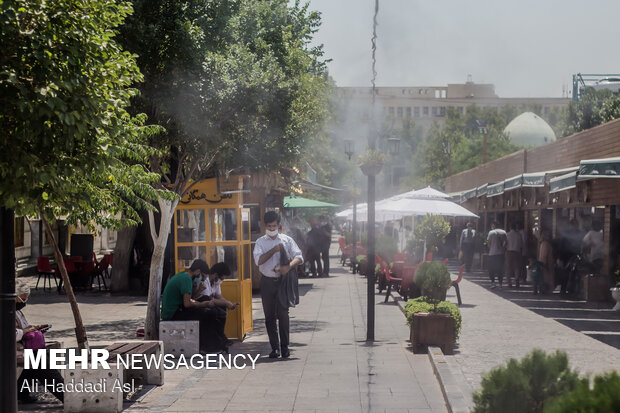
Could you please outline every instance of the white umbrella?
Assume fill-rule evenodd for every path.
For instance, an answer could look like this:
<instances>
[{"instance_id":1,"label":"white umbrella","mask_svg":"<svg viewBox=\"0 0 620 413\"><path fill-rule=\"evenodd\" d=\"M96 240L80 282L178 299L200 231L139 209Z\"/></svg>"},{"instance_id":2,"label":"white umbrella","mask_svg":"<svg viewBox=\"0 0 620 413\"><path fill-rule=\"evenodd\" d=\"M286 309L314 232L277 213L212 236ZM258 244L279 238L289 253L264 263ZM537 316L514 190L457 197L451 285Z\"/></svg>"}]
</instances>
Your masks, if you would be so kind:
<instances>
[{"instance_id":1,"label":"white umbrella","mask_svg":"<svg viewBox=\"0 0 620 413\"><path fill-rule=\"evenodd\" d=\"M478 217L478 216L459 205L446 199L428 198L421 198L417 199L411 198L403 198L395 200L384 200L380 205L378 202L375 210L375 218L378 222L392 220L396 220L406 216L423 216L427 214L438 215L453 217ZM358 211L357 218L358 221L367 221L367 210Z\"/></svg>"}]
</instances>

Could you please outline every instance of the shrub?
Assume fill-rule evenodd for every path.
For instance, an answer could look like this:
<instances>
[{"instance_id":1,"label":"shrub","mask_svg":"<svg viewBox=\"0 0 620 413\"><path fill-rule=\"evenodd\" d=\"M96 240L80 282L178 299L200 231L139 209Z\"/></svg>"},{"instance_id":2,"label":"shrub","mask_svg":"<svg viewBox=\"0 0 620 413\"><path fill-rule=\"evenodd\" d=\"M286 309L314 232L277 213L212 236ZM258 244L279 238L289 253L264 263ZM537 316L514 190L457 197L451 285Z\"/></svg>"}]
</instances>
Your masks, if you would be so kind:
<instances>
[{"instance_id":1,"label":"shrub","mask_svg":"<svg viewBox=\"0 0 620 413\"><path fill-rule=\"evenodd\" d=\"M594 378L594 385L591 389L589 381L585 380L581 381L573 391L553 400L544 409L544 413L561 413L584 412L600 413L613 412L620 412L620 377L616 371Z\"/></svg>"},{"instance_id":2,"label":"shrub","mask_svg":"<svg viewBox=\"0 0 620 413\"><path fill-rule=\"evenodd\" d=\"M443 244L445 238L450 232L450 224L442 216L429 214L424 217L419 225L415 228L414 233L417 240L426 241L428 251L435 251L439 245Z\"/></svg>"},{"instance_id":3,"label":"shrub","mask_svg":"<svg viewBox=\"0 0 620 413\"><path fill-rule=\"evenodd\" d=\"M575 389L580 382L577 372L570 369L568 358L565 352L558 351L548 356L544 351L536 349L519 361L515 359L510 359L505 366L496 367L483 377L481 389L473 394L475 404L474 413L537 413L542 412L545 404L553 398L563 395Z\"/></svg>"},{"instance_id":4,"label":"shrub","mask_svg":"<svg viewBox=\"0 0 620 413\"><path fill-rule=\"evenodd\" d=\"M422 296L417 298L408 300L405 306L405 315L407 320L407 324L411 326L413 321L413 315L417 313L436 313L451 314L455 320L455 339L458 339L462 325L462 317L459 308L453 303L446 301L441 301L436 306L426 297Z\"/></svg>"},{"instance_id":5,"label":"shrub","mask_svg":"<svg viewBox=\"0 0 620 413\"><path fill-rule=\"evenodd\" d=\"M396 239L392 237L386 236L378 236L375 243L376 245L375 249L377 254L379 255L387 261L392 261L394 257L398 251L398 244Z\"/></svg>"},{"instance_id":6,"label":"shrub","mask_svg":"<svg viewBox=\"0 0 620 413\"><path fill-rule=\"evenodd\" d=\"M424 262L417 268L414 282L421 290L423 295L427 296L432 299L439 301L444 300L446 291L451 285L451 281L450 274L445 265L440 262Z\"/></svg>"}]
</instances>

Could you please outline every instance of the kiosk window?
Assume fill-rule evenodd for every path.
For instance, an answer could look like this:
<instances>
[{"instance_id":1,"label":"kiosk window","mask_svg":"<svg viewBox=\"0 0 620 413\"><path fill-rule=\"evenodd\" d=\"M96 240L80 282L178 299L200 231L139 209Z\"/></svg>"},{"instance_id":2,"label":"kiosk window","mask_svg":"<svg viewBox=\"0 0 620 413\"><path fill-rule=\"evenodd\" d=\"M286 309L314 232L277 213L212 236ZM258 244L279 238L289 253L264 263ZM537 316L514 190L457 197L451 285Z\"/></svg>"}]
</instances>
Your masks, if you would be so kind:
<instances>
[{"instance_id":1,"label":"kiosk window","mask_svg":"<svg viewBox=\"0 0 620 413\"><path fill-rule=\"evenodd\" d=\"M205 213L204 209L184 209L180 210L177 210L177 238L178 242L202 242L206 241Z\"/></svg>"},{"instance_id":2,"label":"kiosk window","mask_svg":"<svg viewBox=\"0 0 620 413\"><path fill-rule=\"evenodd\" d=\"M230 241L237 240L237 228L236 209L214 209L210 212L213 214L212 219L213 224L212 233L212 239L215 241Z\"/></svg>"},{"instance_id":3,"label":"kiosk window","mask_svg":"<svg viewBox=\"0 0 620 413\"><path fill-rule=\"evenodd\" d=\"M208 262L212 265L219 262L223 262L227 264L231 271L231 276L226 278L238 279L239 274L238 251L238 246L215 246L210 248L209 254L209 258Z\"/></svg>"}]
</instances>

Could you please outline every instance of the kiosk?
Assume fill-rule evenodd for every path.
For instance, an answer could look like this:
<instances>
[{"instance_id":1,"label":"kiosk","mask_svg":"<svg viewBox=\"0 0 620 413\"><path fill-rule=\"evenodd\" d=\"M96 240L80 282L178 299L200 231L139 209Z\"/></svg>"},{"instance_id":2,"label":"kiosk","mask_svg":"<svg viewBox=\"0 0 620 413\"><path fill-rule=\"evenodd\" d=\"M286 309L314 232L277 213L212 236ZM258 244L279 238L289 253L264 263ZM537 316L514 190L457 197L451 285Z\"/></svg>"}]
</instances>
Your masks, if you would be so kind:
<instances>
[{"instance_id":1,"label":"kiosk","mask_svg":"<svg viewBox=\"0 0 620 413\"><path fill-rule=\"evenodd\" d=\"M199 258L205 260L210 267L218 262L225 262L231 268L231 276L224 280L221 286L222 295L230 301L240 303L237 309L228 311L225 333L230 338L243 339L246 333L253 329L252 310L252 290L251 269L253 258L251 253L250 210L242 207L243 200L242 185L243 176L232 176L228 179L238 186L239 191L227 191L223 194L218 190L216 178L196 182L184 197L180 200L174 215L175 269L177 273L189 267L194 260Z\"/></svg>"}]
</instances>

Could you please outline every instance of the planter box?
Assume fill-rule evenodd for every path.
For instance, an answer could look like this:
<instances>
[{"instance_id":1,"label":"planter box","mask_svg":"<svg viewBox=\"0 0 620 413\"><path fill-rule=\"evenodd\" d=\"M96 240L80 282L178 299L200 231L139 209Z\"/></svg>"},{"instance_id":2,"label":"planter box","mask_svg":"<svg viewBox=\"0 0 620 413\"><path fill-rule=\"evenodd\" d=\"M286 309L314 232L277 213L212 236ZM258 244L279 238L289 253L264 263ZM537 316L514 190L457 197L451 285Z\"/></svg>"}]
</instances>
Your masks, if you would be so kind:
<instances>
[{"instance_id":1,"label":"planter box","mask_svg":"<svg viewBox=\"0 0 620 413\"><path fill-rule=\"evenodd\" d=\"M423 346L427 346L431 345L440 347L445 355L452 355L455 341L455 321L452 315L448 314L424 313L416 313L413 317L413 322L410 331L410 338L414 352L419 352Z\"/></svg>"},{"instance_id":2,"label":"planter box","mask_svg":"<svg viewBox=\"0 0 620 413\"><path fill-rule=\"evenodd\" d=\"M610 291L609 278L604 275L589 275L584 278L584 292L586 301L610 301Z\"/></svg>"}]
</instances>

